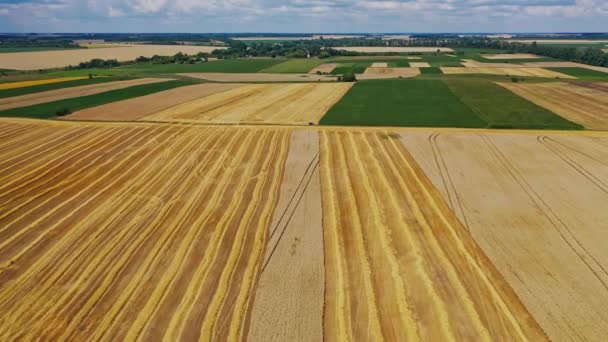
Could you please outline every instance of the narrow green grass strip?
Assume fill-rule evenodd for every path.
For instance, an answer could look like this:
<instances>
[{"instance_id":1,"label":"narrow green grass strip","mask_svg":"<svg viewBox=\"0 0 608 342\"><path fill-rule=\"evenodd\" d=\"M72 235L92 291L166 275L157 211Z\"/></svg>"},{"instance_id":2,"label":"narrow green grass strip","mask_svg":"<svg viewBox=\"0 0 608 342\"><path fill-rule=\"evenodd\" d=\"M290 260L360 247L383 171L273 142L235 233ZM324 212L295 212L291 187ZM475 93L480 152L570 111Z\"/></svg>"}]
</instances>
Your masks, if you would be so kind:
<instances>
[{"instance_id":1,"label":"narrow green grass strip","mask_svg":"<svg viewBox=\"0 0 608 342\"><path fill-rule=\"evenodd\" d=\"M487 123L459 100L441 80L399 79L381 80L359 81L322 119L319 124L326 125L365 126L402 126L425 127L450 127L479 128L486 127Z\"/></svg>"},{"instance_id":2,"label":"narrow green grass strip","mask_svg":"<svg viewBox=\"0 0 608 342\"><path fill-rule=\"evenodd\" d=\"M533 103L488 80L478 79L466 79L449 79L443 80L458 98L480 116L486 120L491 128L534 129L547 129L570 130L582 129L582 126L561 117L548 110Z\"/></svg>"},{"instance_id":3,"label":"narrow green grass strip","mask_svg":"<svg viewBox=\"0 0 608 342\"><path fill-rule=\"evenodd\" d=\"M25 107L11 109L0 112L0 117L16 117L39 118L54 118L59 111L68 110L72 112L109 103L128 99L147 95L170 89L195 84L191 81L177 80L141 85L106 92L87 96L68 99Z\"/></svg>"},{"instance_id":4,"label":"narrow green grass strip","mask_svg":"<svg viewBox=\"0 0 608 342\"><path fill-rule=\"evenodd\" d=\"M608 80L608 73L580 67L569 67L563 68L560 67L556 68L544 68L546 69L558 72L579 78L579 79L596 80Z\"/></svg>"},{"instance_id":5,"label":"narrow green grass strip","mask_svg":"<svg viewBox=\"0 0 608 342\"><path fill-rule=\"evenodd\" d=\"M96 84L118 81L130 79L127 78L97 77L99 78L77 80L65 82L53 83L19 88L0 90L0 98L5 98L24 95L59 89Z\"/></svg>"}]
</instances>

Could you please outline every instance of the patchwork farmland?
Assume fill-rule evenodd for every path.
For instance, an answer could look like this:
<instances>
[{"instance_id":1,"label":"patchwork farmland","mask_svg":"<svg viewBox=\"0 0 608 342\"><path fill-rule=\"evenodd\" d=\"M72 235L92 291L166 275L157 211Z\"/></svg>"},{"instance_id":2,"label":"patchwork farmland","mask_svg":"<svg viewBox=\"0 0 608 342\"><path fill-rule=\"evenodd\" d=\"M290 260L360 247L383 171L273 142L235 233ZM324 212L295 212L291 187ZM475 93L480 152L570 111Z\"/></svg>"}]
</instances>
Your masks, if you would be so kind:
<instances>
[{"instance_id":1,"label":"patchwork farmland","mask_svg":"<svg viewBox=\"0 0 608 342\"><path fill-rule=\"evenodd\" d=\"M601 284L604 263L600 226L582 223L588 230L560 234L582 217L589 222L607 222L603 208L608 173L603 163L608 136L604 133L507 133L485 131L474 134L436 130L202 126L137 123L85 123L0 119L2 184L0 188L1 257L4 262L0 268L0 336L5 340L43 336L50 339L144 339L162 336L168 339L239 339L270 340L280 336L291 339L324 338L328 340L357 339L364 335L376 339L517 339L538 340L601 336L608 331L603 313L608 294ZM553 305L559 293L535 280L542 275L575 292ZM551 186L530 171L542 165L560 187ZM499 215L501 201L519 203L510 216ZM555 319L572 309L581 310L575 321ZM481 199L496 192L490 185L504 188L495 203ZM486 186L471 186L469 177L454 170L466 170ZM541 217L522 199L524 195L546 213ZM585 277L586 291L575 290L579 277ZM509 251L497 247L494 236L501 236ZM520 221L534 229L522 235ZM534 256L534 266L517 266ZM515 189L524 185L529 196ZM559 224L555 230L547 222Z\"/></svg>"},{"instance_id":2,"label":"patchwork farmland","mask_svg":"<svg viewBox=\"0 0 608 342\"><path fill-rule=\"evenodd\" d=\"M71 341L169 340L174 341L602 341L608 334L608 254L604 246L608 224L608 127L604 124L608 103L608 68L575 63L531 51L459 47L442 52L413 38L401 43L370 35L339 40L256 41L204 40L204 44L231 46L213 54L162 56L106 66L102 63L34 72L0 70L0 341L32 340ZM166 48L201 48L185 38ZM342 45L356 45L367 52L339 51ZM94 51L124 48L121 43ZM81 52L78 47L60 52Z\"/></svg>"}]
</instances>

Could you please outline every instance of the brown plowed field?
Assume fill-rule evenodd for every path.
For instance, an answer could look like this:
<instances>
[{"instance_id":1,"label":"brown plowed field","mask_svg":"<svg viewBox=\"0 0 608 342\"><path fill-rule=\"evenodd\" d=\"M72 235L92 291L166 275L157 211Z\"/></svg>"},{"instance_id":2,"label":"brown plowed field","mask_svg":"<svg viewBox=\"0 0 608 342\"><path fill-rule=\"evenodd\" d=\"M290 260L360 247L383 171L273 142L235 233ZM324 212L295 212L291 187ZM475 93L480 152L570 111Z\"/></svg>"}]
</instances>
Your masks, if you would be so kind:
<instances>
[{"instance_id":1,"label":"brown plowed field","mask_svg":"<svg viewBox=\"0 0 608 342\"><path fill-rule=\"evenodd\" d=\"M129 46L89 49L79 49L52 51L30 52L4 53L0 54L0 69L21 70L32 70L56 68L62 68L71 65L77 65L82 62L86 62L96 58L101 59L115 59L119 61L125 61L134 60L139 56L151 57L155 55L168 56L172 56L180 52L188 54L196 54L200 52L211 52L217 49L226 49L223 47L199 46L163 45L154 45L134 44Z\"/></svg>"},{"instance_id":2,"label":"brown plowed field","mask_svg":"<svg viewBox=\"0 0 608 342\"><path fill-rule=\"evenodd\" d=\"M172 79L154 78L144 78L131 80L111 82L59 89L43 92L19 96L0 99L0 110L30 106L38 104L56 101L71 98L91 95L108 91L126 88L139 85L169 81Z\"/></svg>"},{"instance_id":3,"label":"brown plowed field","mask_svg":"<svg viewBox=\"0 0 608 342\"><path fill-rule=\"evenodd\" d=\"M334 82L337 80L337 76L326 75L306 74L278 74L256 73L185 73L179 75L195 78L203 79L216 82L294 82Z\"/></svg>"},{"instance_id":4,"label":"brown plowed field","mask_svg":"<svg viewBox=\"0 0 608 342\"><path fill-rule=\"evenodd\" d=\"M465 67L442 67L441 69L444 74L490 74L512 76L519 76L540 77L551 78L574 79L575 77L561 73L545 69L533 67L499 67L495 66L487 67L467 66Z\"/></svg>"},{"instance_id":5,"label":"brown plowed field","mask_svg":"<svg viewBox=\"0 0 608 342\"><path fill-rule=\"evenodd\" d=\"M565 118L578 123L590 129L601 130L608 130L608 92L605 91L603 85L598 83L598 87L580 86L574 83L549 83L533 84L511 83L497 83L516 94Z\"/></svg>"},{"instance_id":6,"label":"brown plowed field","mask_svg":"<svg viewBox=\"0 0 608 342\"><path fill-rule=\"evenodd\" d=\"M326 336L333 336L332 340L347 340L351 339L405 341L411 340L434 341L457 340L545 340L544 334L497 271L493 267L398 139L382 133L363 133L322 131L321 136L321 169L326 260L326 297L324 323Z\"/></svg>"},{"instance_id":7,"label":"brown plowed field","mask_svg":"<svg viewBox=\"0 0 608 342\"><path fill-rule=\"evenodd\" d=\"M180 122L230 123L265 123L305 125L318 122L325 113L352 87L353 83L344 83L316 84L269 84L249 85L191 101L145 117L141 120Z\"/></svg>"},{"instance_id":8,"label":"brown plowed field","mask_svg":"<svg viewBox=\"0 0 608 342\"><path fill-rule=\"evenodd\" d=\"M605 209L608 202L608 138L560 135L528 134L470 134L421 132L402 134L403 142L480 246L515 290L517 294L552 340L602 340L608 333L608 254L605 244L608 213Z\"/></svg>"},{"instance_id":9,"label":"brown plowed field","mask_svg":"<svg viewBox=\"0 0 608 342\"><path fill-rule=\"evenodd\" d=\"M417 68L380 68L368 67L363 74L357 76L357 78L361 80L374 79L385 79L405 77L414 77L420 75L420 70Z\"/></svg>"},{"instance_id":10,"label":"brown plowed field","mask_svg":"<svg viewBox=\"0 0 608 342\"><path fill-rule=\"evenodd\" d=\"M238 84L230 84L206 83L173 89L144 96L116 102L79 111L65 117L65 119L82 120L109 120L124 121L137 120L157 112L191 101L207 96L243 86Z\"/></svg>"}]
</instances>

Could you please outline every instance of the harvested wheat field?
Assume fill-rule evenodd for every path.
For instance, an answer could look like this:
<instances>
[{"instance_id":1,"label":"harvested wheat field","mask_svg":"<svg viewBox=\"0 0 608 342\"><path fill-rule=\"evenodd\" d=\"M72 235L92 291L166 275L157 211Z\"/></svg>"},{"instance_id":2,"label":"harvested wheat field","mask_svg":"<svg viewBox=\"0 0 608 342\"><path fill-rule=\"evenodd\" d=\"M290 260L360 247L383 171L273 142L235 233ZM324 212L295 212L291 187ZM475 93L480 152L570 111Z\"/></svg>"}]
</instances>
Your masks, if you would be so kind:
<instances>
[{"instance_id":1,"label":"harvested wheat field","mask_svg":"<svg viewBox=\"0 0 608 342\"><path fill-rule=\"evenodd\" d=\"M357 75L357 79L361 80L376 79L385 79L405 77L414 77L420 75L420 70L417 68L407 67L409 68L378 68L368 67L363 74Z\"/></svg>"},{"instance_id":2,"label":"harvested wheat field","mask_svg":"<svg viewBox=\"0 0 608 342\"><path fill-rule=\"evenodd\" d=\"M290 129L209 128L173 126L94 125L1 121L0 133L3 138L0 150L1 185L0 190L0 340L145 340L156 339L179 340L239 340L245 337L253 295L263 261L269 226L278 197L290 139Z\"/></svg>"},{"instance_id":3,"label":"harvested wheat field","mask_svg":"<svg viewBox=\"0 0 608 342\"><path fill-rule=\"evenodd\" d=\"M579 84L575 83L560 83L523 84L519 83L497 83L518 95L565 118L578 123L589 129L600 130L608 130L608 88L601 83L594 83L588 82Z\"/></svg>"},{"instance_id":4,"label":"harvested wheat field","mask_svg":"<svg viewBox=\"0 0 608 342\"><path fill-rule=\"evenodd\" d=\"M487 55L482 55L480 56L486 59L534 59L539 58L541 57L533 54L485 54Z\"/></svg>"},{"instance_id":5,"label":"harvested wheat field","mask_svg":"<svg viewBox=\"0 0 608 342\"><path fill-rule=\"evenodd\" d=\"M0 83L0 90L13 89L34 86L48 84L58 83L71 81L85 79L89 77L64 77L62 78L44 79L40 80L26 81L14 82Z\"/></svg>"},{"instance_id":6,"label":"harvested wheat field","mask_svg":"<svg viewBox=\"0 0 608 342\"><path fill-rule=\"evenodd\" d=\"M188 54L196 54L200 52L211 52L217 49L224 49L224 47L198 46L166 45L154 45L134 44L129 46L89 49L79 49L55 51L26 52L8 53L0 54L0 69L25 70L32 70L58 68L74 65L94 59L116 59L119 61L125 61L134 60L139 56L151 57L155 55L168 56L172 56L180 52Z\"/></svg>"},{"instance_id":7,"label":"harvested wheat field","mask_svg":"<svg viewBox=\"0 0 608 342\"><path fill-rule=\"evenodd\" d=\"M376 63L372 63L371 67L374 68L386 68L388 67L388 63L386 62L374 62Z\"/></svg>"},{"instance_id":8,"label":"harvested wheat field","mask_svg":"<svg viewBox=\"0 0 608 342\"><path fill-rule=\"evenodd\" d=\"M0 110L30 106L42 103L46 103L71 98L85 96L106 92L108 91L122 89L135 86L169 81L173 79L157 78L142 78L132 80L109 82L54 90L0 99Z\"/></svg>"},{"instance_id":9,"label":"harvested wheat field","mask_svg":"<svg viewBox=\"0 0 608 342\"><path fill-rule=\"evenodd\" d=\"M608 333L608 251L605 246L608 217L608 135L592 136L527 132L523 134L505 133L492 134L420 132L401 133L403 144L411 153L481 248L513 288L520 299L550 338L556 341L583 340L602 341Z\"/></svg>"},{"instance_id":10,"label":"harvested wheat field","mask_svg":"<svg viewBox=\"0 0 608 342\"><path fill-rule=\"evenodd\" d=\"M324 320L325 337L329 340L388 340L392 341L495 340L546 340L543 332L502 277L494 268L397 138L381 132L357 133L344 131L321 131L321 168L326 276Z\"/></svg>"},{"instance_id":11,"label":"harvested wheat field","mask_svg":"<svg viewBox=\"0 0 608 342\"><path fill-rule=\"evenodd\" d=\"M145 121L197 122L225 124L229 123L274 124L283 124L306 125L310 123L317 123L326 112L352 87L353 83L314 83L312 84L261 84L249 85L194 100L142 118Z\"/></svg>"},{"instance_id":12,"label":"harvested wheat field","mask_svg":"<svg viewBox=\"0 0 608 342\"><path fill-rule=\"evenodd\" d=\"M105 105L88 108L74 113L64 117L64 119L79 120L92 120L125 121L138 120L144 117L169 108L207 96L244 86L239 84L209 83L201 84L177 88L127 100L109 103Z\"/></svg>"},{"instance_id":13,"label":"harvested wheat field","mask_svg":"<svg viewBox=\"0 0 608 342\"><path fill-rule=\"evenodd\" d=\"M543 67L552 67L556 68L563 67L576 67L608 73L608 67L602 67L589 65L580 63L568 62L529 62L523 64L524 66Z\"/></svg>"},{"instance_id":14,"label":"harvested wheat field","mask_svg":"<svg viewBox=\"0 0 608 342\"><path fill-rule=\"evenodd\" d=\"M256 73L186 73L182 74L179 74L184 76L218 82L296 82L334 82L337 80L337 76L320 75L312 74L278 74Z\"/></svg>"},{"instance_id":15,"label":"harvested wheat field","mask_svg":"<svg viewBox=\"0 0 608 342\"><path fill-rule=\"evenodd\" d=\"M369 53L395 52L401 52L405 53L410 52L438 52L436 51L445 52L453 52L454 50L450 48L440 47L391 47L373 46L369 47L361 46L354 47L334 47L338 50L358 52Z\"/></svg>"},{"instance_id":16,"label":"harvested wheat field","mask_svg":"<svg viewBox=\"0 0 608 342\"><path fill-rule=\"evenodd\" d=\"M533 67L440 67L444 74L490 74L512 76L520 76L537 77L552 78L575 79L575 77L565 74L545 69Z\"/></svg>"},{"instance_id":17,"label":"harvested wheat field","mask_svg":"<svg viewBox=\"0 0 608 342\"><path fill-rule=\"evenodd\" d=\"M429 63L423 62L410 62L410 67L415 68L422 68L431 67Z\"/></svg>"},{"instance_id":18,"label":"harvested wheat field","mask_svg":"<svg viewBox=\"0 0 608 342\"><path fill-rule=\"evenodd\" d=\"M337 64L335 63L325 63L327 64L323 64L309 71L309 74L316 74L317 72L326 73L331 73L337 66Z\"/></svg>"}]
</instances>

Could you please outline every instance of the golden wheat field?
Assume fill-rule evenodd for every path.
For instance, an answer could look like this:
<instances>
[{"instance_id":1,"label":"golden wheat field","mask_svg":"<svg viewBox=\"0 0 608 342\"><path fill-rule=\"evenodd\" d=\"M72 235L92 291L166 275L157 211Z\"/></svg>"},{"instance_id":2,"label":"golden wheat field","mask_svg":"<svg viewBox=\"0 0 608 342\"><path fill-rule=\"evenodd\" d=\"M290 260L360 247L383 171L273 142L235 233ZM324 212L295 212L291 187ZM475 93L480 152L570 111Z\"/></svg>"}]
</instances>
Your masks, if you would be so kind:
<instances>
[{"instance_id":1,"label":"golden wheat field","mask_svg":"<svg viewBox=\"0 0 608 342\"><path fill-rule=\"evenodd\" d=\"M190 101L144 117L139 120L146 121L187 122L210 123L249 123L258 124L263 123L305 125L318 122L329 109L352 87L353 83L303 83L301 84L264 84L246 85Z\"/></svg>"},{"instance_id":2,"label":"golden wheat field","mask_svg":"<svg viewBox=\"0 0 608 342\"><path fill-rule=\"evenodd\" d=\"M608 134L597 132L568 133L437 129L404 129L183 125L143 123L99 123L0 119L0 340L182 340L319 341L481 340L530 341L583 339L596 340L608 334L607 254L603 246L608 190Z\"/></svg>"},{"instance_id":3,"label":"golden wheat field","mask_svg":"<svg viewBox=\"0 0 608 342\"><path fill-rule=\"evenodd\" d=\"M440 67L444 74L490 74L512 76L521 76L536 77L553 78L574 79L575 77L558 72L536 67L504 67L492 66L486 67L468 66L466 67Z\"/></svg>"}]
</instances>

